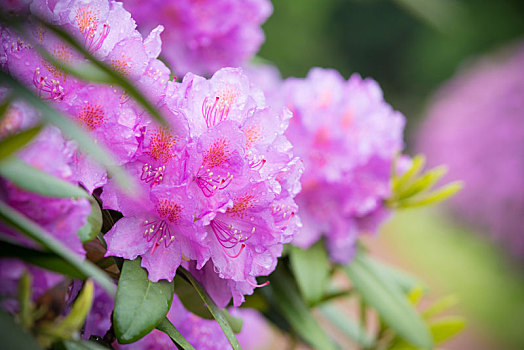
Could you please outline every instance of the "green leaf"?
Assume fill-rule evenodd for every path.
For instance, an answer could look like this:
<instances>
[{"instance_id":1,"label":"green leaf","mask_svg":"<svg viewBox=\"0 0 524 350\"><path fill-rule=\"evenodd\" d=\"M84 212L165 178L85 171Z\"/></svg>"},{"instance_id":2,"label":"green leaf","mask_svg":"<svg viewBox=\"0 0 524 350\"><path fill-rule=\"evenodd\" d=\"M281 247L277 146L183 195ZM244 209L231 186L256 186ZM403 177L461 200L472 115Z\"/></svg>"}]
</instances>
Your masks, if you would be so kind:
<instances>
[{"instance_id":1,"label":"green leaf","mask_svg":"<svg viewBox=\"0 0 524 350\"><path fill-rule=\"evenodd\" d=\"M27 129L13 135L3 138L0 142L0 161L6 158L14 153L27 144L41 131L42 125L37 125L37 126Z\"/></svg>"},{"instance_id":2,"label":"green leaf","mask_svg":"<svg viewBox=\"0 0 524 350\"><path fill-rule=\"evenodd\" d=\"M389 279L385 279L370 266L369 259L359 251L351 264L343 267L346 273L352 282L354 287L360 294L367 304L375 309L383 321L403 338L413 345L426 349L432 349L432 340L428 329L422 319L401 292Z\"/></svg>"},{"instance_id":3,"label":"green leaf","mask_svg":"<svg viewBox=\"0 0 524 350\"><path fill-rule=\"evenodd\" d=\"M352 320L348 318L343 314L332 304L322 304L319 308L322 313L330 322L353 340L358 344L366 348L370 348L374 346L375 342L366 332L361 326L357 324Z\"/></svg>"},{"instance_id":4,"label":"green leaf","mask_svg":"<svg viewBox=\"0 0 524 350\"><path fill-rule=\"evenodd\" d=\"M296 333L313 347L317 349L335 349L335 345L329 337L320 326L308 307L304 302L297 289L290 273L289 274L283 266L273 272L270 277L271 284L261 290L269 299L274 300L275 304Z\"/></svg>"},{"instance_id":5,"label":"green leaf","mask_svg":"<svg viewBox=\"0 0 524 350\"><path fill-rule=\"evenodd\" d=\"M239 334L241 332L243 325L243 319L236 317L232 316L230 312L226 309L222 310L222 311L226 319L230 325L232 329L235 334Z\"/></svg>"},{"instance_id":6,"label":"green leaf","mask_svg":"<svg viewBox=\"0 0 524 350\"><path fill-rule=\"evenodd\" d=\"M375 272L381 276L381 278L386 279L398 286L402 293L406 295L410 293L414 288L419 287L423 289L423 291L427 291L427 286L423 284L423 282L401 270L395 268L391 266L385 264L367 255L367 262L369 267L375 270Z\"/></svg>"},{"instance_id":7,"label":"green leaf","mask_svg":"<svg viewBox=\"0 0 524 350\"><path fill-rule=\"evenodd\" d=\"M0 338L2 341L2 348L5 349L25 349L23 350L41 349L41 348L36 342L34 338L17 325L12 317L8 314L2 310L0 310Z\"/></svg>"},{"instance_id":8,"label":"green leaf","mask_svg":"<svg viewBox=\"0 0 524 350\"><path fill-rule=\"evenodd\" d=\"M4 203L0 201L0 220L9 226L17 230L21 233L39 243L45 248L59 256L86 276L91 277L111 295L114 295L114 286L110 278L104 272L88 261L83 261L79 256L74 253L61 242L56 239L36 224L21 214Z\"/></svg>"},{"instance_id":9,"label":"green leaf","mask_svg":"<svg viewBox=\"0 0 524 350\"><path fill-rule=\"evenodd\" d=\"M454 306L458 303L458 298L454 295L450 295L442 298L437 301L428 307L422 312L422 316L427 319L428 318L435 316L445 311Z\"/></svg>"},{"instance_id":10,"label":"green leaf","mask_svg":"<svg viewBox=\"0 0 524 350\"><path fill-rule=\"evenodd\" d=\"M215 303L209 295L200 284L191 274L191 273L182 267L178 267L177 274L180 273L187 279L196 290L199 295L208 308L210 312L218 323L219 324L231 345L234 350L242 349L241 348L227 319L222 311Z\"/></svg>"},{"instance_id":11,"label":"green leaf","mask_svg":"<svg viewBox=\"0 0 524 350\"><path fill-rule=\"evenodd\" d=\"M157 325L157 329L163 332L168 335L177 346L179 348L186 350L196 350L174 326L166 317Z\"/></svg>"},{"instance_id":12,"label":"green leaf","mask_svg":"<svg viewBox=\"0 0 524 350\"><path fill-rule=\"evenodd\" d=\"M19 187L28 191L51 197L74 198L84 197L89 199L89 194L82 189L58 178L29 165L16 157L10 157L0 163L0 175L11 181Z\"/></svg>"},{"instance_id":13,"label":"green leaf","mask_svg":"<svg viewBox=\"0 0 524 350\"><path fill-rule=\"evenodd\" d=\"M399 177L394 176L393 181L393 193L395 194L399 192L407 184L418 175L418 174L424 166L425 162L425 157L420 154L415 156L412 160L412 164L411 168Z\"/></svg>"},{"instance_id":14,"label":"green leaf","mask_svg":"<svg viewBox=\"0 0 524 350\"><path fill-rule=\"evenodd\" d=\"M47 347L57 340L62 339L71 339L75 333L78 332L84 323L93 303L94 293L94 286L92 281L87 280L78 296L73 304L70 313L64 318L60 320L49 321L40 325L37 330L39 343L44 345Z\"/></svg>"},{"instance_id":15,"label":"green leaf","mask_svg":"<svg viewBox=\"0 0 524 350\"><path fill-rule=\"evenodd\" d=\"M180 274L176 273L174 280L174 291L183 305L187 310L200 317L206 319L214 319L214 318L210 311L196 290L187 279L183 278Z\"/></svg>"},{"instance_id":16,"label":"green leaf","mask_svg":"<svg viewBox=\"0 0 524 350\"><path fill-rule=\"evenodd\" d=\"M401 201L426 191L429 191L448 171L446 166L440 166L427 171L421 176L413 182L410 186L396 194L397 201Z\"/></svg>"},{"instance_id":17,"label":"green leaf","mask_svg":"<svg viewBox=\"0 0 524 350\"><path fill-rule=\"evenodd\" d=\"M464 329L466 322L464 318L456 316L449 316L440 319L431 323L430 324L430 330L433 336L434 342L438 344L442 343L458 334L458 333Z\"/></svg>"},{"instance_id":18,"label":"green leaf","mask_svg":"<svg viewBox=\"0 0 524 350\"><path fill-rule=\"evenodd\" d=\"M330 262L322 241L319 241L307 250L304 250L294 246L290 247L290 266L298 285L301 294L306 301L311 305L320 301L324 294L326 286L328 281L330 269Z\"/></svg>"},{"instance_id":19,"label":"green leaf","mask_svg":"<svg viewBox=\"0 0 524 350\"><path fill-rule=\"evenodd\" d=\"M82 279L87 278L84 274L65 260L54 253L40 251L28 248L11 241L4 236L0 236L0 257L7 257L16 258L39 267L75 278Z\"/></svg>"},{"instance_id":20,"label":"green leaf","mask_svg":"<svg viewBox=\"0 0 524 350\"><path fill-rule=\"evenodd\" d=\"M82 340L63 340L60 345L65 350L107 350L107 348L92 341Z\"/></svg>"},{"instance_id":21,"label":"green leaf","mask_svg":"<svg viewBox=\"0 0 524 350\"><path fill-rule=\"evenodd\" d=\"M80 228L77 234L83 243L89 242L95 238L100 232L102 228L103 222L102 213L100 207L98 203L94 198L90 197L91 211L88 217L85 225Z\"/></svg>"},{"instance_id":22,"label":"green leaf","mask_svg":"<svg viewBox=\"0 0 524 350\"><path fill-rule=\"evenodd\" d=\"M158 325L166 316L170 308L173 297L173 283L163 280L157 282L153 282L148 279L147 272L140 266L141 262L140 258L131 261L127 260L124 262L118 285L113 316L113 324L116 336L120 344L126 344L134 342L140 339L146 335Z\"/></svg>"},{"instance_id":23,"label":"green leaf","mask_svg":"<svg viewBox=\"0 0 524 350\"><path fill-rule=\"evenodd\" d=\"M417 306L422 298L424 294L424 288L421 286L416 285L407 295L408 299L413 306Z\"/></svg>"},{"instance_id":24,"label":"green leaf","mask_svg":"<svg viewBox=\"0 0 524 350\"><path fill-rule=\"evenodd\" d=\"M34 93L18 81L6 73L0 70L0 80L6 83L16 95L32 105L40 111L45 121L53 124L62 130L66 136L75 140L81 150L92 156L95 160L102 164L115 179L122 189L126 190L128 193L132 193L137 187L135 181L117 165L113 158L108 151L97 144L92 140L91 136L78 125L62 114L62 113L43 101Z\"/></svg>"},{"instance_id":25,"label":"green leaf","mask_svg":"<svg viewBox=\"0 0 524 350\"><path fill-rule=\"evenodd\" d=\"M449 316L435 321L429 325L430 330L433 340L435 344L441 344L458 334L465 326L465 320L461 317L453 316ZM404 340L396 339L396 340L389 350L419 350L420 348L414 346L408 343Z\"/></svg>"},{"instance_id":26,"label":"green leaf","mask_svg":"<svg viewBox=\"0 0 524 350\"><path fill-rule=\"evenodd\" d=\"M77 233L83 243L92 240L100 232L102 225L102 217L99 205L88 193L80 188L31 166L22 161L16 157L10 157L0 163L0 174L14 183L19 187L32 192L46 196L55 197L73 198L84 197L89 199L91 203L91 212L86 223Z\"/></svg>"},{"instance_id":27,"label":"green leaf","mask_svg":"<svg viewBox=\"0 0 524 350\"><path fill-rule=\"evenodd\" d=\"M460 181L456 181L442 187L435 191L430 193L422 198L416 198L407 200L400 202L400 208L410 208L423 206L428 205L433 205L443 201L449 198L454 195L463 188L463 183Z\"/></svg>"},{"instance_id":28,"label":"green leaf","mask_svg":"<svg viewBox=\"0 0 524 350\"><path fill-rule=\"evenodd\" d=\"M321 299L317 302L310 305L311 307L315 307L321 305L334 299L348 297L352 294L352 290L337 290L333 289L332 291L328 290Z\"/></svg>"},{"instance_id":29,"label":"green leaf","mask_svg":"<svg viewBox=\"0 0 524 350\"><path fill-rule=\"evenodd\" d=\"M19 311L18 313L20 326L26 330L30 330L34 322L33 317L34 305L32 301L32 276L28 272L24 270L22 275L18 283L18 299Z\"/></svg>"}]
</instances>

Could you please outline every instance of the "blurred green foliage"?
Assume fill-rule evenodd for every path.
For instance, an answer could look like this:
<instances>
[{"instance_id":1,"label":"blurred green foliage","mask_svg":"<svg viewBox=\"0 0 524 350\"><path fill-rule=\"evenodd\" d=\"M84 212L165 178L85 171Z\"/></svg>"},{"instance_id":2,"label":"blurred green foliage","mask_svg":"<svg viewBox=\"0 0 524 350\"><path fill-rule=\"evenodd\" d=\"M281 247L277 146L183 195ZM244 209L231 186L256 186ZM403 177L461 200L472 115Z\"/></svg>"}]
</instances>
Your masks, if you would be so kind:
<instances>
[{"instance_id":1,"label":"blurred green foliage","mask_svg":"<svg viewBox=\"0 0 524 350\"><path fill-rule=\"evenodd\" d=\"M383 236L388 249L393 252L420 274L431 285L445 293L453 293L458 297L460 309L471 319L469 323L486 336L493 337L502 349L522 349L524 338L522 327L524 323L524 278L521 271L509 261L507 255L491 242L482 240L475 236L466 228L457 226L444 216L442 212L432 207L406 211L399 211L391 222L387 224Z\"/></svg>"},{"instance_id":2,"label":"blurred green foliage","mask_svg":"<svg viewBox=\"0 0 524 350\"><path fill-rule=\"evenodd\" d=\"M291 76L304 77L312 66L335 68L347 78L354 71L373 78L383 86L386 98L394 107L412 119L420 115L430 93L453 74L461 64L467 64L467 60L477 55L489 52L524 35L524 1L519 0L347 0L273 0L274 12L264 26L266 40L259 55L275 63L285 78ZM411 121L407 124L410 129L417 125Z\"/></svg>"}]
</instances>

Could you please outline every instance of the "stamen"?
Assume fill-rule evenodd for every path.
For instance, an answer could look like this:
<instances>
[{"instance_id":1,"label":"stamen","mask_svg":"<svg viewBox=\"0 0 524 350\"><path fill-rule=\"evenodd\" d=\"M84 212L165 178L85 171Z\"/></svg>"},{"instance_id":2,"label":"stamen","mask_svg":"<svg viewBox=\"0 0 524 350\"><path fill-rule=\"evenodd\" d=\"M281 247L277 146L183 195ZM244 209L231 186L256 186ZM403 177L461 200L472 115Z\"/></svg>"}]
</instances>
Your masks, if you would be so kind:
<instances>
[{"instance_id":1,"label":"stamen","mask_svg":"<svg viewBox=\"0 0 524 350\"><path fill-rule=\"evenodd\" d=\"M107 37L110 31L110 27L109 24L104 24L101 29L100 33L97 33L100 20L99 17L99 12L95 10L88 6L78 9L75 18L76 23L81 33L84 38L84 44L87 49L91 52L95 52L102 46L104 41Z\"/></svg>"},{"instance_id":2,"label":"stamen","mask_svg":"<svg viewBox=\"0 0 524 350\"><path fill-rule=\"evenodd\" d=\"M33 83L38 93L39 97L50 99L57 101L63 100L64 96L63 88L61 85L59 80L53 79L49 79L46 77L41 76L40 69L38 66L35 70L33 77ZM46 94L48 96L42 96Z\"/></svg>"},{"instance_id":3,"label":"stamen","mask_svg":"<svg viewBox=\"0 0 524 350\"><path fill-rule=\"evenodd\" d=\"M227 119L233 103L234 103L238 95L234 89L230 87L226 87L226 88L219 92L218 96L213 100L208 97L205 98L202 105L202 114L206 122L207 127L210 128Z\"/></svg>"},{"instance_id":4,"label":"stamen","mask_svg":"<svg viewBox=\"0 0 524 350\"><path fill-rule=\"evenodd\" d=\"M161 220L155 221L150 222L146 220L143 224L146 228L144 232L144 237L150 242L155 239L151 252L152 255L163 241L166 248L167 248L171 245L175 238L171 231L169 226L165 220Z\"/></svg>"},{"instance_id":5,"label":"stamen","mask_svg":"<svg viewBox=\"0 0 524 350\"><path fill-rule=\"evenodd\" d=\"M218 191L224 189L229 186L233 178L233 175L229 173L224 177L219 174L214 175L208 167L207 171L203 171L204 167L202 165L197 174L195 181L206 197L210 197L214 195Z\"/></svg>"},{"instance_id":6,"label":"stamen","mask_svg":"<svg viewBox=\"0 0 524 350\"><path fill-rule=\"evenodd\" d=\"M222 247L224 252L227 256L231 258L235 258L239 256L245 247L244 242L251 237L254 231L254 228L251 234L247 238L243 237L241 230L234 229L232 225L228 225L223 222L216 219L210 222L210 226L214 233L219 243ZM228 250L235 248L238 244L242 244L239 250L236 254L231 254Z\"/></svg>"},{"instance_id":7,"label":"stamen","mask_svg":"<svg viewBox=\"0 0 524 350\"><path fill-rule=\"evenodd\" d=\"M252 286L256 288L259 287L263 287L268 285L269 283L270 285L270 281L267 281L261 284L257 284L253 283L247 279L245 280Z\"/></svg>"},{"instance_id":8,"label":"stamen","mask_svg":"<svg viewBox=\"0 0 524 350\"><path fill-rule=\"evenodd\" d=\"M289 223L296 213L290 209L292 208L290 206L286 206L282 204L280 205L274 205L270 208L272 208L272 214L275 219L275 223L277 224L277 227L283 230L286 229Z\"/></svg>"},{"instance_id":9,"label":"stamen","mask_svg":"<svg viewBox=\"0 0 524 350\"><path fill-rule=\"evenodd\" d=\"M164 172L166 168L165 166L161 166L154 168L150 165L146 163L142 168L142 172L140 177L140 181L141 180L147 183L150 183L152 187L162 182L164 176Z\"/></svg>"}]
</instances>

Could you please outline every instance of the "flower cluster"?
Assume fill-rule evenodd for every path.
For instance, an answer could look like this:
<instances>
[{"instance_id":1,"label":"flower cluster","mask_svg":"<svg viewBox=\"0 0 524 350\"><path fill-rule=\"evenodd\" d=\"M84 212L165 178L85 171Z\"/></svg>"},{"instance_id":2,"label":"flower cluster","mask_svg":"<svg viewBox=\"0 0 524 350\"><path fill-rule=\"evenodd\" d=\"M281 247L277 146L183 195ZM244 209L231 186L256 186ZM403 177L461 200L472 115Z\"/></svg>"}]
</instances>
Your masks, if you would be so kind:
<instances>
[{"instance_id":1,"label":"flower cluster","mask_svg":"<svg viewBox=\"0 0 524 350\"><path fill-rule=\"evenodd\" d=\"M524 100L522 96L524 89L524 76L521 71L524 61L524 45L521 43L514 48L508 49L496 56L486 57L460 73L438 91L427 113L427 118L418 135L418 148L427 153L430 164L449 163L449 179L463 179L466 187L451 203L461 216L475 226L488 231L505 245L517 256L524 257L524 243L522 239L521 214L524 209L524 188L521 175L524 171L524 127Z\"/></svg>"},{"instance_id":2,"label":"flower cluster","mask_svg":"<svg viewBox=\"0 0 524 350\"><path fill-rule=\"evenodd\" d=\"M228 66L240 66L255 54L264 40L264 34L260 26L269 16L273 10L269 0L248 0L244 1L230 0L206 0L202 1L182 0L172 1L154 0L150 1L132 0L124 0L124 6L132 12L141 30L149 31L158 24L163 25L166 29L163 35L164 46L163 55L177 74L185 74L191 72L198 74L212 74L220 68Z\"/></svg>"},{"instance_id":3,"label":"flower cluster","mask_svg":"<svg viewBox=\"0 0 524 350\"><path fill-rule=\"evenodd\" d=\"M293 199L299 189L289 182L290 177L297 179L301 173L301 163L292 156L290 144L284 136L290 114L284 110L279 113L265 106L263 94L251 85L240 69L220 69L210 80L189 73L181 83L169 82L163 104L171 126L162 129L145 118L137 127L141 132L140 148L126 167L142 183L142 193L138 202L117 192L112 182L104 187L102 197L105 207L120 211L124 216L106 236L109 254L130 259L140 256L151 280L172 279L178 266L185 260L189 267L201 270L203 284L214 283L223 287L213 289L216 301L224 307L233 295L235 305L241 304L243 294L250 293L257 284L255 277L268 274L274 269L283 244L290 241L300 223L295 216L296 206Z\"/></svg>"},{"instance_id":4,"label":"flower cluster","mask_svg":"<svg viewBox=\"0 0 524 350\"><path fill-rule=\"evenodd\" d=\"M356 239L361 232L374 232L389 214L384 204L391 192L390 179L393 159L402 150L403 144L402 136L405 119L400 113L395 111L385 102L380 88L376 82L370 79L363 79L356 73L347 81L334 70L313 68L305 79L290 78L283 82L279 81L277 72L269 67L252 67L249 71L251 76L264 87L269 100L275 105L285 105L293 112L293 118L286 134L294 147L294 151L304 162L305 170L301 180L302 190L297 199L304 226L292 243L306 249L324 234L332 260L346 264L353 256Z\"/></svg>"},{"instance_id":5,"label":"flower cluster","mask_svg":"<svg viewBox=\"0 0 524 350\"><path fill-rule=\"evenodd\" d=\"M139 259L150 281L173 280L180 266L186 269L204 288L219 307L239 306L254 289L269 283L256 279L273 273L286 242L306 248L324 236L333 262L346 263L352 259L357 236L363 231L374 232L389 213L383 202L390 196L390 180L393 158L401 151L404 117L384 101L380 87L372 80L353 75L347 81L333 70L314 68L305 79L292 78L282 81L273 67L228 68L244 64L264 40L260 25L272 11L269 0L140 1L88 0L31 0L9 2L8 10L32 13L25 31L19 27L0 27L0 68L81 127L114 158L115 162L135 181L135 191L131 196L87 153L53 126L47 126L15 157L44 172L83 189L105 208L105 223L100 256ZM6 179L0 179L0 200L25 215L80 256L91 258L88 244L83 246L77 232L86 226L92 207L88 199L51 198L25 191ZM93 64L52 30L49 24L71 34L91 55L122 75L147 99L166 123L161 123L112 80L112 85L81 80L79 72ZM175 294L168 318L190 343L200 349L229 348L228 341L215 322L201 319L186 310ZM25 268L34 274L35 299L62 277L8 260L0 260L1 296L16 294L16 283ZM95 301L82 330L84 338L97 335L112 343L111 316L115 302L96 288ZM0 121L0 141L33 126L44 124L39 112L15 100ZM122 348L172 348L172 341L155 330L142 340ZM7 239L39 250L35 243L0 225ZM162 37L168 43L164 55L178 73L187 73L181 81L174 79L171 70L160 60ZM241 341L260 316L246 311L250 323L239 336ZM76 298L81 282L75 281L66 293L71 300ZM150 31L143 37L128 10L133 10L141 29ZM0 90L1 99L10 98L12 91ZM16 303L8 303L4 306L16 310ZM300 206L304 228L297 211Z\"/></svg>"},{"instance_id":6,"label":"flower cluster","mask_svg":"<svg viewBox=\"0 0 524 350\"><path fill-rule=\"evenodd\" d=\"M169 81L170 72L157 58L160 52L162 26L156 27L145 40L135 29L135 23L121 3L96 0L78 2L62 0L52 7L46 2L36 1L31 4L31 9L76 36L90 52L126 76L145 92L168 122L168 126L161 127L124 93L114 87L83 82L73 77L41 56L35 46L42 46L56 59L70 65L80 65L84 59L45 29L37 27L25 38L9 29L2 29L2 46L5 52L4 69L85 127L96 141L112 151L118 163L126 168L142 186L138 201L119 192L112 181L108 181L105 170L84 154L73 149L70 179L77 181L90 192L101 187L104 207L119 211L124 215L106 236L108 247L107 254L132 259L140 256L151 280L172 279L182 261L202 272L202 281L223 280L213 293L224 307L233 295L235 306L242 302L244 294L251 293L257 285L256 277L268 275L275 267L283 244L290 241L300 223L295 215L297 207L293 199L300 187L291 181L298 179L302 171L301 164L292 154L291 145L283 135L290 117L290 112L273 110L266 106L263 93L252 85L240 69L220 69L210 80L188 73L181 83Z\"/></svg>"}]
</instances>

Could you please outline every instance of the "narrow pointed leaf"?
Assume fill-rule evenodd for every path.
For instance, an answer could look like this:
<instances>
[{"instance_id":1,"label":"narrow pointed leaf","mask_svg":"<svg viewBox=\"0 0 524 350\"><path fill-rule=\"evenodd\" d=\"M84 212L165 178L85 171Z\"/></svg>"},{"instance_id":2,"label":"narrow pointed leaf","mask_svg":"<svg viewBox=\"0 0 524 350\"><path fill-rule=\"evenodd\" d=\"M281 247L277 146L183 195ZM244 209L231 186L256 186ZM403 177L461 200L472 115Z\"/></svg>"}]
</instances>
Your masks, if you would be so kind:
<instances>
[{"instance_id":1,"label":"narrow pointed leaf","mask_svg":"<svg viewBox=\"0 0 524 350\"><path fill-rule=\"evenodd\" d=\"M422 316L427 319L428 318L435 316L445 311L454 306L458 303L458 298L454 295L449 295L438 300L434 303L428 307L422 312Z\"/></svg>"},{"instance_id":2,"label":"narrow pointed leaf","mask_svg":"<svg viewBox=\"0 0 524 350\"><path fill-rule=\"evenodd\" d=\"M429 288L420 280L410 275L403 271L390 266L368 256L367 258L368 266L374 269L377 273L381 275L383 279L387 279L399 287L403 294L407 295L411 291L416 287L420 287L425 291Z\"/></svg>"},{"instance_id":3,"label":"narrow pointed leaf","mask_svg":"<svg viewBox=\"0 0 524 350\"><path fill-rule=\"evenodd\" d=\"M394 177L393 182L393 193L395 194L399 192L402 188L418 175L418 174L424 166L425 162L425 157L420 154L412 158L412 164L411 168L399 177Z\"/></svg>"},{"instance_id":4,"label":"narrow pointed leaf","mask_svg":"<svg viewBox=\"0 0 524 350\"><path fill-rule=\"evenodd\" d=\"M77 255L72 252L61 242L52 236L39 226L21 214L4 203L0 201L0 220L9 226L35 241L51 252L55 253L81 272L86 276L91 277L111 295L114 295L114 286L110 278L104 272L88 261L84 261Z\"/></svg>"},{"instance_id":5,"label":"narrow pointed leaf","mask_svg":"<svg viewBox=\"0 0 524 350\"><path fill-rule=\"evenodd\" d=\"M148 279L147 272L140 266L141 262L140 258L131 261L127 260L124 262L118 285L113 316L113 324L116 336L120 344L126 344L134 342L140 339L146 335L158 325L166 316L170 308L173 297L173 283L163 280L157 282L153 282Z\"/></svg>"},{"instance_id":6,"label":"narrow pointed leaf","mask_svg":"<svg viewBox=\"0 0 524 350\"><path fill-rule=\"evenodd\" d=\"M0 161L6 158L14 153L30 142L40 131L43 126L39 125L34 127L24 130L16 134L3 138L0 142Z\"/></svg>"},{"instance_id":7,"label":"narrow pointed leaf","mask_svg":"<svg viewBox=\"0 0 524 350\"><path fill-rule=\"evenodd\" d=\"M85 279L86 277L82 272L54 253L39 251L5 241L3 236L0 240L0 256L3 257L16 258L24 261L28 263L39 267L75 278L81 279Z\"/></svg>"},{"instance_id":8,"label":"narrow pointed leaf","mask_svg":"<svg viewBox=\"0 0 524 350\"><path fill-rule=\"evenodd\" d=\"M271 275L271 284L264 288L270 291L269 296L274 299L274 303L293 329L299 336L316 349L335 349L335 345L329 337L320 326L308 307L304 302L299 293L294 283L292 276L284 268L277 268Z\"/></svg>"},{"instance_id":9,"label":"narrow pointed leaf","mask_svg":"<svg viewBox=\"0 0 524 350\"><path fill-rule=\"evenodd\" d=\"M400 202L400 208L410 208L419 207L427 205L434 205L441 202L446 200L454 195L463 188L463 182L457 181L446 185L431 193L421 198L415 198L407 200Z\"/></svg>"},{"instance_id":10,"label":"narrow pointed leaf","mask_svg":"<svg viewBox=\"0 0 524 350\"><path fill-rule=\"evenodd\" d=\"M290 258L291 268L296 280L301 294L306 301L311 305L318 302L324 294L329 277L330 265L327 253L321 240L306 250L291 245L289 253Z\"/></svg>"},{"instance_id":11,"label":"narrow pointed leaf","mask_svg":"<svg viewBox=\"0 0 524 350\"><path fill-rule=\"evenodd\" d=\"M425 349L432 349L432 340L429 331L421 317L409 303L398 287L389 280L384 278L371 267L368 259L363 253L359 252L355 257L352 263L343 267L346 273L352 282L354 287L359 293L368 305L374 308L378 313L381 319L401 337L416 346Z\"/></svg>"},{"instance_id":12,"label":"narrow pointed leaf","mask_svg":"<svg viewBox=\"0 0 524 350\"><path fill-rule=\"evenodd\" d=\"M235 350L241 349L240 345L237 340L231 327L231 326L224 315L222 311L215 303L209 295L196 279L187 270L182 267L178 267L177 273L181 273L192 285L196 290L201 298L208 308L210 312L218 323L226 336L232 347Z\"/></svg>"},{"instance_id":13,"label":"narrow pointed leaf","mask_svg":"<svg viewBox=\"0 0 524 350\"><path fill-rule=\"evenodd\" d=\"M188 350L195 350L195 349L166 317L157 325L157 329L163 332L170 337L175 344L179 349Z\"/></svg>"},{"instance_id":14,"label":"narrow pointed leaf","mask_svg":"<svg viewBox=\"0 0 524 350\"><path fill-rule=\"evenodd\" d=\"M456 316L449 316L435 321L430 324L430 330L433 336L434 341L437 345L448 340L456 335L465 328L466 322L464 318Z\"/></svg>"},{"instance_id":15,"label":"narrow pointed leaf","mask_svg":"<svg viewBox=\"0 0 524 350\"><path fill-rule=\"evenodd\" d=\"M177 273L174 279L174 290L185 309L202 318L207 319L215 319L201 297L197 291L189 281Z\"/></svg>"},{"instance_id":16,"label":"narrow pointed leaf","mask_svg":"<svg viewBox=\"0 0 524 350\"><path fill-rule=\"evenodd\" d=\"M10 157L0 163L0 175L11 181L19 187L28 191L51 197L74 198L82 197L89 198L89 194L82 189L58 178L29 165L16 157Z\"/></svg>"},{"instance_id":17,"label":"narrow pointed leaf","mask_svg":"<svg viewBox=\"0 0 524 350\"><path fill-rule=\"evenodd\" d=\"M397 194L397 200L401 201L408 198L412 197L420 193L429 191L448 171L446 166L439 166L426 172L412 183L411 185Z\"/></svg>"},{"instance_id":18,"label":"narrow pointed leaf","mask_svg":"<svg viewBox=\"0 0 524 350\"><path fill-rule=\"evenodd\" d=\"M337 310L335 306L331 304L322 304L319 308L323 315L335 326L348 336L354 341L358 344L366 348L372 348L375 344L374 340L370 337L362 327Z\"/></svg>"}]
</instances>

